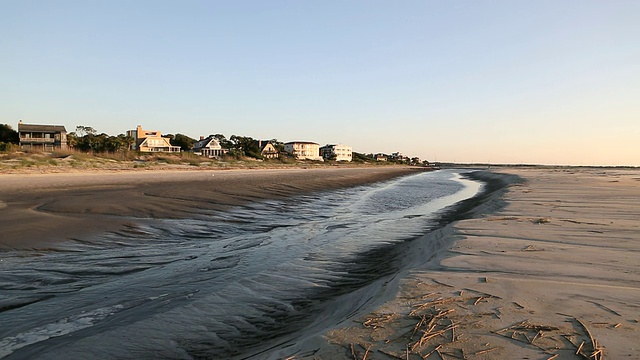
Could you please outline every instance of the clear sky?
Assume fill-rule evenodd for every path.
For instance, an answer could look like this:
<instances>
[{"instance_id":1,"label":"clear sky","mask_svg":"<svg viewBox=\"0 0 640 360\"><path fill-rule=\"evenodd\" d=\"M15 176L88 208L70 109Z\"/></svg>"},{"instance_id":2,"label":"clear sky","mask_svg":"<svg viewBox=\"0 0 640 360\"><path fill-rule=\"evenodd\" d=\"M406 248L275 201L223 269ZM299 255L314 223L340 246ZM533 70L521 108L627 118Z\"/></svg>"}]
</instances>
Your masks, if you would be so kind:
<instances>
[{"instance_id":1,"label":"clear sky","mask_svg":"<svg viewBox=\"0 0 640 360\"><path fill-rule=\"evenodd\" d=\"M591 165L640 165L640 0L466 1L330 1L264 1L58 0L54 1L0 0L0 123L60 124L71 131L81 124L115 136L138 125L165 133L181 133L193 137L218 133L284 141L299 140L349 144L358 152L401 152L424 159L441 161Z\"/></svg>"}]
</instances>

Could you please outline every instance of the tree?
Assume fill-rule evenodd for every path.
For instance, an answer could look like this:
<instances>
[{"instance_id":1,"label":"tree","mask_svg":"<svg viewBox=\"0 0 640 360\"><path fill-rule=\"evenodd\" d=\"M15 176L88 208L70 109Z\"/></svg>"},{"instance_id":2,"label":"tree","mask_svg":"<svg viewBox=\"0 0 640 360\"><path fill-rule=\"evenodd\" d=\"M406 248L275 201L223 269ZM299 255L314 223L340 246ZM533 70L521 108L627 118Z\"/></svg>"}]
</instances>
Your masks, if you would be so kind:
<instances>
[{"instance_id":1,"label":"tree","mask_svg":"<svg viewBox=\"0 0 640 360\"><path fill-rule=\"evenodd\" d=\"M98 132L93 128L88 126L86 126L78 125L80 126L76 126L76 133L78 133L80 137L82 137L86 135L94 135Z\"/></svg>"},{"instance_id":2,"label":"tree","mask_svg":"<svg viewBox=\"0 0 640 360\"><path fill-rule=\"evenodd\" d=\"M7 143L18 144L19 142L19 135L17 131L13 130L11 126L7 124L0 124L0 143Z\"/></svg>"},{"instance_id":3,"label":"tree","mask_svg":"<svg viewBox=\"0 0 640 360\"><path fill-rule=\"evenodd\" d=\"M169 135L166 137L170 137L170 141L172 145L176 146L180 146L182 151L190 151L193 147L193 146L196 141L196 140L185 135L179 133L174 135Z\"/></svg>"},{"instance_id":4,"label":"tree","mask_svg":"<svg viewBox=\"0 0 640 360\"><path fill-rule=\"evenodd\" d=\"M111 136L105 133L97 134L97 132L94 128L87 126L76 126L76 132L67 133L67 144L71 147L79 150L85 152L102 153L107 152L112 153L130 150L132 145L135 141L132 137L121 134L117 136Z\"/></svg>"},{"instance_id":5,"label":"tree","mask_svg":"<svg viewBox=\"0 0 640 360\"><path fill-rule=\"evenodd\" d=\"M250 137L246 137L242 136L232 135L230 139L232 143L232 151L234 155L239 156L246 156L259 159L262 158L261 152L259 146L258 141Z\"/></svg>"},{"instance_id":6,"label":"tree","mask_svg":"<svg viewBox=\"0 0 640 360\"><path fill-rule=\"evenodd\" d=\"M352 155L352 161L355 162L369 162L371 159L372 158L364 154L356 152L353 152Z\"/></svg>"},{"instance_id":7,"label":"tree","mask_svg":"<svg viewBox=\"0 0 640 360\"><path fill-rule=\"evenodd\" d=\"M78 144L78 137L76 133L75 132L71 132L67 134L67 145L72 148L76 148Z\"/></svg>"},{"instance_id":8,"label":"tree","mask_svg":"<svg viewBox=\"0 0 640 360\"><path fill-rule=\"evenodd\" d=\"M119 134L117 137L121 145L121 150L126 151L130 150L134 144L135 140L133 137L125 135L126 134Z\"/></svg>"},{"instance_id":9,"label":"tree","mask_svg":"<svg viewBox=\"0 0 640 360\"><path fill-rule=\"evenodd\" d=\"M227 140L225 136L222 134L214 134L213 137L220 145L223 149L230 150L233 148L233 144L231 141Z\"/></svg>"}]
</instances>

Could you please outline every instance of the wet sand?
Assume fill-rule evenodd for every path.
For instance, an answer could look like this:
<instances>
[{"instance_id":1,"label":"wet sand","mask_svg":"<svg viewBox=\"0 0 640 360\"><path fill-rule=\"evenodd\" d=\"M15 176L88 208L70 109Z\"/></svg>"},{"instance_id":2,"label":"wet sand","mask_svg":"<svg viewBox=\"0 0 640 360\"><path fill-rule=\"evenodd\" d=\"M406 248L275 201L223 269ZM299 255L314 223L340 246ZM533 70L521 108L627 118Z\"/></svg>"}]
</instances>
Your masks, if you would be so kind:
<instances>
[{"instance_id":1,"label":"wet sand","mask_svg":"<svg viewBox=\"0 0 640 360\"><path fill-rule=\"evenodd\" d=\"M456 222L424 237L436 251L435 257L398 275L399 291L378 308L339 322L321 337L309 338L301 348L289 352L294 358L319 359L464 359L636 359L640 344L640 209L640 170L570 169L510 169L502 171L522 176L526 182L512 185L506 194L495 193L480 209L475 218Z\"/></svg>"},{"instance_id":2,"label":"wet sand","mask_svg":"<svg viewBox=\"0 0 640 360\"><path fill-rule=\"evenodd\" d=\"M140 218L197 218L212 210L224 210L231 206L240 206L244 203L266 199L274 199L305 193L346 187L386 180L422 170L406 167L374 167L368 168L345 168L189 171L164 171L148 170L142 171L108 172L103 171L60 174L0 174L0 242L0 250L21 249L51 249L72 239L85 241L92 234L116 230L130 225Z\"/></svg>"}]
</instances>

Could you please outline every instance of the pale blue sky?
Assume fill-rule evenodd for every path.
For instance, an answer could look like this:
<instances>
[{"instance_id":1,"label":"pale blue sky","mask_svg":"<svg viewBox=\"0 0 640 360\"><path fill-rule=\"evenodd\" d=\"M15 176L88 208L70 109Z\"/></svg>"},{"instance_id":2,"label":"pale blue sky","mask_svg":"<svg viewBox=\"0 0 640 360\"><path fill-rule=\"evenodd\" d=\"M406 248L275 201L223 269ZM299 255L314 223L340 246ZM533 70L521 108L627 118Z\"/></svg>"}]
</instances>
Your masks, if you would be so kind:
<instances>
[{"instance_id":1,"label":"pale blue sky","mask_svg":"<svg viewBox=\"0 0 640 360\"><path fill-rule=\"evenodd\" d=\"M114 135L138 126L167 133L181 133L194 137L216 133L264 138L350 144L359 152L398 152L438 161L593 165L640 165L640 1L178 1L65 1L0 1L0 122L16 126L17 122L63 124L70 131L80 124Z\"/></svg>"}]
</instances>

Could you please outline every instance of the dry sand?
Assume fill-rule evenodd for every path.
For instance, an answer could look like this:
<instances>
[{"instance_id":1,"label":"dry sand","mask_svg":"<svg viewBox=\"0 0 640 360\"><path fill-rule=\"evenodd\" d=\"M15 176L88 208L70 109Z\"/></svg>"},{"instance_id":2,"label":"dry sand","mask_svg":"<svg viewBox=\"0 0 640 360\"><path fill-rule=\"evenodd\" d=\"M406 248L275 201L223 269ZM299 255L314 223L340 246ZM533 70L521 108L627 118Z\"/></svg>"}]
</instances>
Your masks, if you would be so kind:
<instances>
[{"instance_id":1,"label":"dry sand","mask_svg":"<svg viewBox=\"0 0 640 360\"><path fill-rule=\"evenodd\" d=\"M87 172L60 174L0 174L0 249L52 249L62 242L80 237L89 238L91 234L114 230L134 224L137 218L193 218L211 210L223 210L229 207L263 199L273 199L310 192L351 186L385 180L417 171L414 167L387 167L298 169L169 171Z\"/></svg>"},{"instance_id":2,"label":"dry sand","mask_svg":"<svg viewBox=\"0 0 640 360\"><path fill-rule=\"evenodd\" d=\"M441 243L441 250L428 262L403 274L398 295L372 312L346 320L325 334L322 339L308 340L305 351L294 354L292 358L339 359L640 359L640 197L640 170L565 169L537 170L507 170L524 178L526 182L512 186L504 197L509 204L497 212L456 223L428 236L427 240Z\"/></svg>"}]
</instances>

